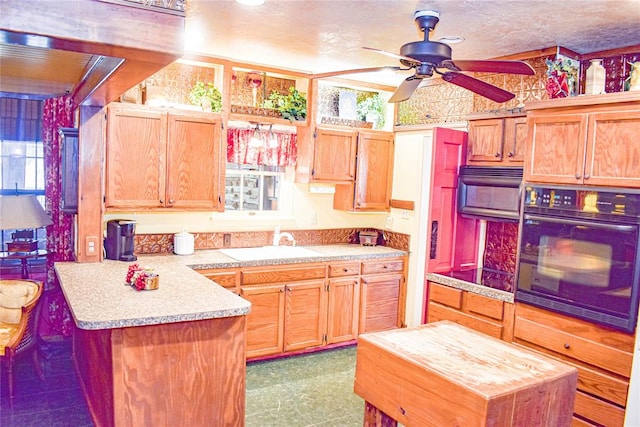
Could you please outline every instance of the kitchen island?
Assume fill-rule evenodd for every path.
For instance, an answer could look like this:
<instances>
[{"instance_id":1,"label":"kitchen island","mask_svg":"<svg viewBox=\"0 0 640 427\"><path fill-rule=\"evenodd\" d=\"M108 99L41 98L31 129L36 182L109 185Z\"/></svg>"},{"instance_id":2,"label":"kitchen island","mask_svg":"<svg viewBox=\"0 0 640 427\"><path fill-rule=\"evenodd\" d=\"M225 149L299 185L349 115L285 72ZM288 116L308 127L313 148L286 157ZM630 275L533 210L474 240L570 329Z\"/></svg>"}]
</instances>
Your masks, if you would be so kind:
<instances>
[{"instance_id":1,"label":"kitchen island","mask_svg":"<svg viewBox=\"0 0 640 427\"><path fill-rule=\"evenodd\" d=\"M206 426L215 421L223 425L244 426L245 396L245 325L250 303L210 281L196 272L171 260L174 256L161 257L149 264L161 278L158 290L138 291L124 283L129 263L108 260L100 263L56 263L55 268L76 324L73 336L73 358L94 423L99 426L185 425ZM145 266L147 260L139 259L140 266Z\"/></svg>"},{"instance_id":2,"label":"kitchen island","mask_svg":"<svg viewBox=\"0 0 640 427\"><path fill-rule=\"evenodd\" d=\"M238 261L218 250L203 250L187 256L167 255L139 256L137 262L141 267L149 267L160 276L159 290L137 291L124 283L127 269L131 263L107 260L100 263L56 263L55 268L76 325L73 337L73 357L94 422L99 426L186 425L202 426L214 423L231 426L244 424L246 332L247 316L251 303L208 279L196 270L255 267L285 264L302 264L335 261L380 260L407 255L402 251L386 247L365 247L357 245L320 245L311 247L315 252L312 256Z\"/></svg>"}]
</instances>

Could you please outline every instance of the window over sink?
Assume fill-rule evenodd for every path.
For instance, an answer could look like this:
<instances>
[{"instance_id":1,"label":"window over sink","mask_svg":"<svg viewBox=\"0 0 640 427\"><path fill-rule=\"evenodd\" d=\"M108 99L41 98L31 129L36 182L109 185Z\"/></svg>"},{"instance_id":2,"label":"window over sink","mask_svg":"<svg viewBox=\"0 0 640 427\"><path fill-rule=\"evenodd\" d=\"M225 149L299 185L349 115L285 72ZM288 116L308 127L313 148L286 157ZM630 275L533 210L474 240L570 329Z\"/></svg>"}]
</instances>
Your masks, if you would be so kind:
<instances>
[{"instance_id":1,"label":"window over sink","mask_svg":"<svg viewBox=\"0 0 640 427\"><path fill-rule=\"evenodd\" d=\"M281 188L281 184L284 179L284 168L273 166L246 165L241 164L227 163L225 183L225 211L278 211Z\"/></svg>"}]
</instances>

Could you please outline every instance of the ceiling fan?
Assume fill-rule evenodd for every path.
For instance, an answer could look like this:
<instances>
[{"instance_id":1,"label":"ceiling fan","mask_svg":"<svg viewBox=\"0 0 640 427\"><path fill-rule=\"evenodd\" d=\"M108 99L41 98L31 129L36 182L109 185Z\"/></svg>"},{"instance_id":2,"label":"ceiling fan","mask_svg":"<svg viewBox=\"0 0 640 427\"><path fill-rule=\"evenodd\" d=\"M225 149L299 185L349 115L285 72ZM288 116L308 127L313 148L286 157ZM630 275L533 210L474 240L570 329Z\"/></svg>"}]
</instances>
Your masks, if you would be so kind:
<instances>
[{"instance_id":1,"label":"ceiling fan","mask_svg":"<svg viewBox=\"0 0 640 427\"><path fill-rule=\"evenodd\" d=\"M424 35L424 40L404 44L400 50L400 55L378 49L364 47L364 48L399 60L402 65L409 68L393 67L383 67L356 69L313 75L317 78L330 77L349 74L387 70L415 70L414 74L404 80L391 97L388 102L399 102L409 99L423 79L432 77L434 72L442 76L443 80L466 89L497 102L506 102L516 96L512 93L483 81L462 73L463 71L530 75L534 75L535 71L530 65L523 61L489 60L451 60L452 50L450 46L444 43L429 40L429 34L439 21L439 12L429 10L423 11L417 10L414 15L415 22Z\"/></svg>"}]
</instances>

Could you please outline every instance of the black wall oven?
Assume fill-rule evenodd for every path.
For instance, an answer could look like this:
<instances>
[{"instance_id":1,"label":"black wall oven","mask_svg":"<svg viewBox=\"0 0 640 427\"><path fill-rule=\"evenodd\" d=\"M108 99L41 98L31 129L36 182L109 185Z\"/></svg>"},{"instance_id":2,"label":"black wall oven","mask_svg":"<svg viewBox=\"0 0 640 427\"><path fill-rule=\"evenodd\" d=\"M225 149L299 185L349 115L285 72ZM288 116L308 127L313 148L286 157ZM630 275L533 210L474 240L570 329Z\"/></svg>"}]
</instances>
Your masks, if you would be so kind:
<instances>
[{"instance_id":1,"label":"black wall oven","mask_svg":"<svg viewBox=\"0 0 640 427\"><path fill-rule=\"evenodd\" d=\"M526 185L523 205L523 218L520 243L518 277L515 299L520 301L629 332L635 330L639 301L640 257L640 193L593 190L589 188L552 187L538 187Z\"/></svg>"}]
</instances>

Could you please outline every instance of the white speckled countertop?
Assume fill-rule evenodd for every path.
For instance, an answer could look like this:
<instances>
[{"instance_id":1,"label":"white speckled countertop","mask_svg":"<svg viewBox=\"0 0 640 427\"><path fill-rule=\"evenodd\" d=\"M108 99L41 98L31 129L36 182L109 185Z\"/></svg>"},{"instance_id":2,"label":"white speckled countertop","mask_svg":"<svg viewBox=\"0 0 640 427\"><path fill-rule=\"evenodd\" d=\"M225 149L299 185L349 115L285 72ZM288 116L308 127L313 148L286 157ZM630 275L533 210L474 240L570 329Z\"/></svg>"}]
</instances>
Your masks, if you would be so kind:
<instances>
[{"instance_id":1,"label":"white speckled countertop","mask_svg":"<svg viewBox=\"0 0 640 427\"><path fill-rule=\"evenodd\" d=\"M473 283L460 279L450 277L435 273L427 273L426 276L427 280L430 281L448 286L467 291L506 302L514 303L514 295L512 292L508 292Z\"/></svg>"},{"instance_id":2,"label":"white speckled countertop","mask_svg":"<svg viewBox=\"0 0 640 427\"><path fill-rule=\"evenodd\" d=\"M308 247L319 253L318 257L294 258L240 262L216 250L202 250L186 256L164 255L139 256L137 262L142 267L150 266L160 277L159 289L150 291L137 291L124 283L128 267L132 263L108 260L98 263L56 262L55 267L63 291L77 326L82 329L97 330L236 316L249 314L250 308L249 302L216 284L193 269L202 269L317 262L324 262L333 260L372 259L406 255L405 251L379 246L369 247L345 244L312 246Z\"/></svg>"}]
</instances>

